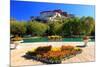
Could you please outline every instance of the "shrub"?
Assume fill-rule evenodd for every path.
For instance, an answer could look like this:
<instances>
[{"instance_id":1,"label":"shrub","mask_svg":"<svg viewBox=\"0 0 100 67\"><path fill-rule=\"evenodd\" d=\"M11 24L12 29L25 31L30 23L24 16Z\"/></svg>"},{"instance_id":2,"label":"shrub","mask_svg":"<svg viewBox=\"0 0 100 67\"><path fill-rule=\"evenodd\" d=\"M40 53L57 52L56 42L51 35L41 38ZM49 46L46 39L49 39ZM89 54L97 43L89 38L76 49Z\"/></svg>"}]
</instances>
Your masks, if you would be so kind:
<instances>
[{"instance_id":1,"label":"shrub","mask_svg":"<svg viewBox=\"0 0 100 67\"><path fill-rule=\"evenodd\" d=\"M61 58L59 57L50 57L49 59L49 63L52 64L56 64L61 63Z\"/></svg>"},{"instance_id":2,"label":"shrub","mask_svg":"<svg viewBox=\"0 0 100 67\"><path fill-rule=\"evenodd\" d=\"M43 52L41 53L47 52L51 50L52 46L41 46L39 47L34 51L40 53Z\"/></svg>"},{"instance_id":3,"label":"shrub","mask_svg":"<svg viewBox=\"0 0 100 67\"><path fill-rule=\"evenodd\" d=\"M12 38L11 40L14 41L18 41L22 40L22 38L17 36L17 37Z\"/></svg>"},{"instance_id":4,"label":"shrub","mask_svg":"<svg viewBox=\"0 0 100 67\"><path fill-rule=\"evenodd\" d=\"M62 52L64 50L73 50L75 48L72 46L64 46L64 44L61 48Z\"/></svg>"},{"instance_id":5,"label":"shrub","mask_svg":"<svg viewBox=\"0 0 100 67\"><path fill-rule=\"evenodd\" d=\"M88 40L90 38L88 36L84 36L83 39L84 40Z\"/></svg>"},{"instance_id":6,"label":"shrub","mask_svg":"<svg viewBox=\"0 0 100 67\"><path fill-rule=\"evenodd\" d=\"M78 52L76 53L81 53L82 51L82 49L81 49L77 47L77 48L74 49Z\"/></svg>"},{"instance_id":7,"label":"shrub","mask_svg":"<svg viewBox=\"0 0 100 67\"><path fill-rule=\"evenodd\" d=\"M48 36L49 41L50 40L55 40L53 41L57 40L61 40L62 38L62 36L54 35L50 36Z\"/></svg>"},{"instance_id":8,"label":"shrub","mask_svg":"<svg viewBox=\"0 0 100 67\"><path fill-rule=\"evenodd\" d=\"M25 54L32 56L36 56L37 54L37 53L32 51L29 51Z\"/></svg>"},{"instance_id":9,"label":"shrub","mask_svg":"<svg viewBox=\"0 0 100 67\"><path fill-rule=\"evenodd\" d=\"M43 54L44 57L50 57L48 58L53 57L59 57L63 54L62 53L61 51L50 51L48 52Z\"/></svg>"}]
</instances>

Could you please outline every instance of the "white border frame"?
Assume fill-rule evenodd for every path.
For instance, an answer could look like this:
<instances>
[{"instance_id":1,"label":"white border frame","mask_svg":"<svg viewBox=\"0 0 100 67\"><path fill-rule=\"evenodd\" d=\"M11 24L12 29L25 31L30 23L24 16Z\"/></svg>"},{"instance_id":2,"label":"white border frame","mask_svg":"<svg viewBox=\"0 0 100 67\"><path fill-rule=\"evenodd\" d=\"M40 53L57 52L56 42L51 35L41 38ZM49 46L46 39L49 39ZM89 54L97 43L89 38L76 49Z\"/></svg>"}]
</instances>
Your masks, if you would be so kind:
<instances>
[{"instance_id":1,"label":"white border frame","mask_svg":"<svg viewBox=\"0 0 100 67\"><path fill-rule=\"evenodd\" d=\"M82 4L91 5L95 5L95 0L16 0L19 1L34 1L41 2L45 2L58 3L64 3L77 4Z\"/></svg>"},{"instance_id":2,"label":"white border frame","mask_svg":"<svg viewBox=\"0 0 100 67\"><path fill-rule=\"evenodd\" d=\"M9 52L10 54L9 48L10 44L9 43L9 39L10 35L9 37L10 34L9 29L10 31L9 27L10 28L9 22L10 14L10 4L9 6L10 2L9 0L0 0L0 67L9 67ZM99 4L100 0L96 0L97 2L96 1L96 62L82 63L77 63L71 64L73 63L69 64L59 64L55 65L57 64L51 65L40 65L35 67L51 67L51 66L54 67L56 66L61 67L67 67L65 66L72 67L88 67L86 66L90 67L88 66L93 67L98 67L100 64L100 29L99 31L100 27L100 8L99 10L100 2ZM64 1L67 1L68 4L68 0L61 0L61 2L60 0L59 3L67 3ZM48 2L52 1L50 2L54 1L57 1L58 3L58 1L59 0L47 0ZM35 66L24 66L27 67L33 67ZM70 0L71 4L72 2L73 1L75 0ZM40 0L33 0L36 1L40 1ZM95 4L93 1L90 5L92 5L93 2ZM45 1L41 0L43 3ZM89 4L88 2L87 4Z\"/></svg>"}]
</instances>

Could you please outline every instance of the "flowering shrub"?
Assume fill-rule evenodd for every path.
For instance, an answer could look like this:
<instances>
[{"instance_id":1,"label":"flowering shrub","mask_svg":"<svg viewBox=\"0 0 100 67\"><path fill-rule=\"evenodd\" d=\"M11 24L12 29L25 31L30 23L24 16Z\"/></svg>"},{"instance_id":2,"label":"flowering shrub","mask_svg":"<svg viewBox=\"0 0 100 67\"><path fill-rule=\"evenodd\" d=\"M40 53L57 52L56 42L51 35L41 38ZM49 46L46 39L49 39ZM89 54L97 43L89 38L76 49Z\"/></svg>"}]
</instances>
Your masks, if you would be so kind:
<instances>
[{"instance_id":1,"label":"flowering shrub","mask_svg":"<svg viewBox=\"0 0 100 67\"><path fill-rule=\"evenodd\" d=\"M18 41L22 40L22 38L17 36L11 39L13 41Z\"/></svg>"},{"instance_id":2,"label":"flowering shrub","mask_svg":"<svg viewBox=\"0 0 100 67\"><path fill-rule=\"evenodd\" d=\"M52 47L51 51L61 51L60 47Z\"/></svg>"},{"instance_id":3,"label":"flowering shrub","mask_svg":"<svg viewBox=\"0 0 100 67\"><path fill-rule=\"evenodd\" d=\"M88 36L84 36L83 39L84 40L88 40L90 38Z\"/></svg>"},{"instance_id":4,"label":"flowering shrub","mask_svg":"<svg viewBox=\"0 0 100 67\"><path fill-rule=\"evenodd\" d=\"M45 57L59 57L63 56L63 52L59 51L49 51L48 53L44 53L43 56L43 57L47 58Z\"/></svg>"},{"instance_id":5,"label":"flowering shrub","mask_svg":"<svg viewBox=\"0 0 100 67\"><path fill-rule=\"evenodd\" d=\"M54 35L50 36L48 36L48 39L51 40L61 40L62 38L62 36Z\"/></svg>"},{"instance_id":6,"label":"flowering shrub","mask_svg":"<svg viewBox=\"0 0 100 67\"><path fill-rule=\"evenodd\" d=\"M64 50L73 50L75 48L72 46L64 46L64 44L61 48L62 52Z\"/></svg>"},{"instance_id":7,"label":"flowering shrub","mask_svg":"<svg viewBox=\"0 0 100 67\"><path fill-rule=\"evenodd\" d=\"M34 51L30 51L25 54L27 54L40 61L51 64L61 63L61 62L64 58L68 58L72 56L74 56L81 53L82 51L82 49L71 46L62 46L61 48L57 48L59 49L55 51L56 50L52 51L54 50L51 50L52 46L42 46L44 47L39 47ZM59 50L60 49L62 50Z\"/></svg>"},{"instance_id":8,"label":"flowering shrub","mask_svg":"<svg viewBox=\"0 0 100 67\"><path fill-rule=\"evenodd\" d=\"M38 47L35 51L36 52L41 52L39 53L44 52L42 53L50 51L52 47L53 46L42 46Z\"/></svg>"}]
</instances>

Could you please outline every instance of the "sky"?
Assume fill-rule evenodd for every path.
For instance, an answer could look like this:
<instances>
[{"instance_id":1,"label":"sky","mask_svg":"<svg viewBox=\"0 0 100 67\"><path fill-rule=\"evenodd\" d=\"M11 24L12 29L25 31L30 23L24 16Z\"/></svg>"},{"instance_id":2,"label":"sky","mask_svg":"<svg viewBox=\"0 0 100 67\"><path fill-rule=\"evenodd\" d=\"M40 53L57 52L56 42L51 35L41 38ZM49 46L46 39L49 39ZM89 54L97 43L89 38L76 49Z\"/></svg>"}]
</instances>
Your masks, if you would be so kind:
<instances>
[{"instance_id":1,"label":"sky","mask_svg":"<svg viewBox=\"0 0 100 67\"><path fill-rule=\"evenodd\" d=\"M87 16L93 16L91 17L95 18L95 6L93 5L86 5L72 4L66 4L58 3L60 4L56 3L52 3L40 2L31 2L21 1L17 1L11 0L10 7L10 17L20 21L24 20L25 21L29 20L30 18L30 16L39 16L40 14L40 12L45 11L58 9L62 9L61 10L66 12L70 14L73 14L78 17Z\"/></svg>"}]
</instances>

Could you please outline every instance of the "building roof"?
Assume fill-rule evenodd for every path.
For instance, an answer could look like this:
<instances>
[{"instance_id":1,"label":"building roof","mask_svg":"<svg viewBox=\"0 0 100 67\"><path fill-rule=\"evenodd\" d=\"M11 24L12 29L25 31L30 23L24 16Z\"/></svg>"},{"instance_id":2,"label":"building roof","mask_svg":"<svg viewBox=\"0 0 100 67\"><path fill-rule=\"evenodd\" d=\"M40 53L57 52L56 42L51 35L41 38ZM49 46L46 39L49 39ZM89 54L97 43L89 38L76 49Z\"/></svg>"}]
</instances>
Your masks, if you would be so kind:
<instances>
[{"instance_id":1,"label":"building roof","mask_svg":"<svg viewBox=\"0 0 100 67\"><path fill-rule=\"evenodd\" d=\"M52 12L57 13L59 13L63 16L69 17L67 16L71 17L75 17L74 16L73 14L68 14L68 13L63 11L59 9L56 10L46 11L44 11L40 12L40 14Z\"/></svg>"},{"instance_id":2,"label":"building roof","mask_svg":"<svg viewBox=\"0 0 100 67\"><path fill-rule=\"evenodd\" d=\"M44 13L53 12L62 13L62 10L58 9L58 10L46 11L44 11L40 12L40 14Z\"/></svg>"}]
</instances>

